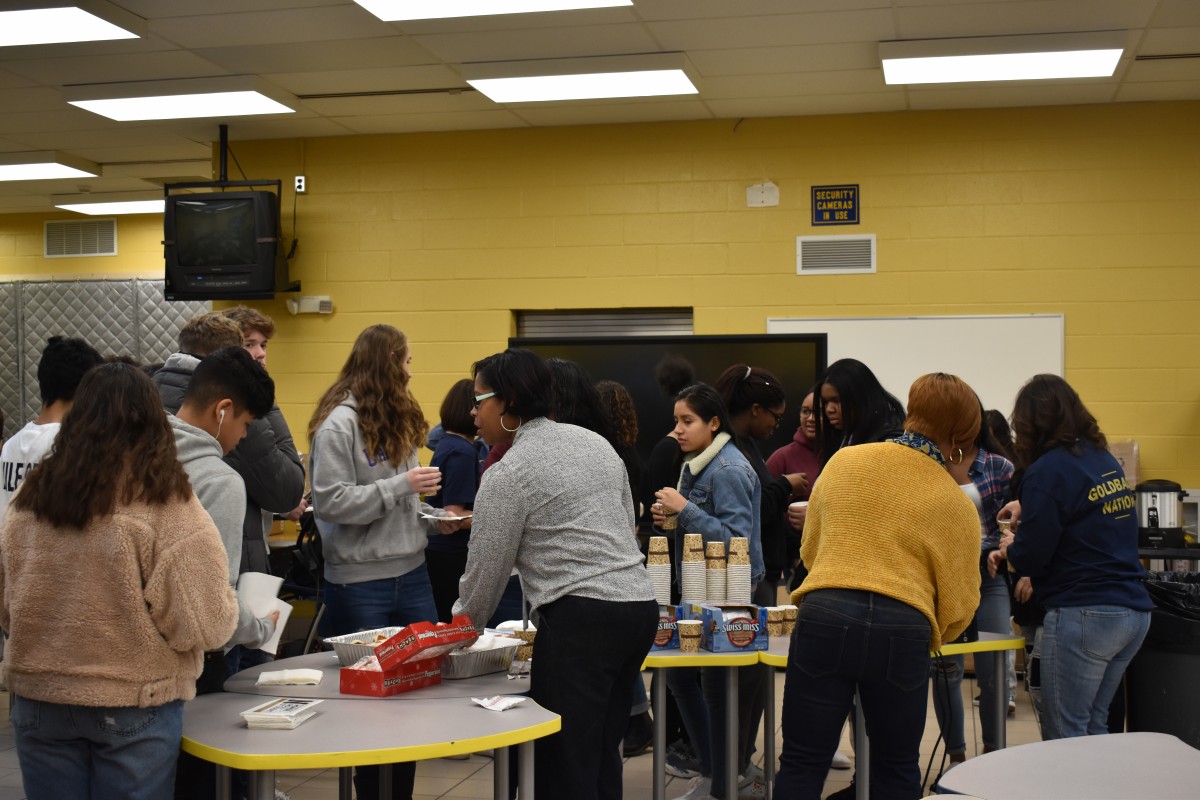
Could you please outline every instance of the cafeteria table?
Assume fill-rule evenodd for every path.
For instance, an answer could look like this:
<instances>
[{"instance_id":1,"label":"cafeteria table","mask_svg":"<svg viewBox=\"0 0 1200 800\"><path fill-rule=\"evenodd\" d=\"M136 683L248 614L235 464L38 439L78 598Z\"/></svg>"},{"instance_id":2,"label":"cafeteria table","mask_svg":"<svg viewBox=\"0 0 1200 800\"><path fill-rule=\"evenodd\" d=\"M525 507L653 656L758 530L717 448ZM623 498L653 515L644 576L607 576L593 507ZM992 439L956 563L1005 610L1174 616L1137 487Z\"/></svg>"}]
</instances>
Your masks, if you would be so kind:
<instances>
[{"instance_id":1,"label":"cafeteria table","mask_svg":"<svg viewBox=\"0 0 1200 800\"><path fill-rule=\"evenodd\" d=\"M948 655L990 653L995 660L995 674L1002 677L1005 673L1005 651L1024 648L1024 637L980 631L978 641L942 645L940 655ZM764 771L766 779L765 793L767 800L771 798L774 786L775 760L775 680L768 680L765 687L764 736ZM866 800L869 787L869 742L866 736L866 727L861 708L856 696L855 711L856 717L855 736L856 800ZM997 711L994 735L999 748L1004 748L1006 740L1007 696L1005 681L998 680L989 697L980 701L993 703ZM786 667L791 637L771 637L767 651L760 651L761 662L774 667Z\"/></svg>"},{"instance_id":2,"label":"cafeteria table","mask_svg":"<svg viewBox=\"0 0 1200 800\"><path fill-rule=\"evenodd\" d=\"M489 711L471 702L469 698L522 693L528 688L528 680L509 680L504 672L460 680L445 680L440 684L382 698L339 693L339 665L334 653L318 653L275 661L243 671L227 680L224 692L201 696L185 704L182 750L218 765L218 786L227 798L229 768L252 770L251 798L274 797L274 772L278 769L312 769L339 768L339 797L350 800L352 766L382 765L381 794L390 784L390 764L491 750L495 751L493 782L496 800L508 799L508 747L518 745L518 780L522 798L533 797L533 740L560 731L560 717L529 700L504 712ZM262 702L263 696L323 699L314 716L292 731L247 729L239 714ZM254 686L260 672L299 668L319 669L324 677L317 686Z\"/></svg>"},{"instance_id":3,"label":"cafeteria table","mask_svg":"<svg viewBox=\"0 0 1200 800\"><path fill-rule=\"evenodd\" d=\"M759 651L754 650L729 653L715 653L704 650L685 654L676 648L649 652L643 664L643 668L663 670L675 667L726 667L726 753L726 798L736 798L738 779L738 750L736 733L738 728L738 682L735 667L755 665L759 662ZM665 796L666 718L666 673L653 683L653 722L654 728L653 757L653 800L663 800Z\"/></svg>"},{"instance_id":4,"label":"cafeteria table","mask_svg":"<svg viewBox=\"0 0 1200 800\"><path fill-rule=\"evenodd\" d=\"M950 795L959 794L972 795L989 800L1061 800L1065 798L1103 798L1107 800L1194 800L1200 793L1200 752L1173 736L1161 733L1136 732L1088 736L1031 743L989 753L970 759L944 774L939 782L940 790Z\"/></svg>"}]
</instances>

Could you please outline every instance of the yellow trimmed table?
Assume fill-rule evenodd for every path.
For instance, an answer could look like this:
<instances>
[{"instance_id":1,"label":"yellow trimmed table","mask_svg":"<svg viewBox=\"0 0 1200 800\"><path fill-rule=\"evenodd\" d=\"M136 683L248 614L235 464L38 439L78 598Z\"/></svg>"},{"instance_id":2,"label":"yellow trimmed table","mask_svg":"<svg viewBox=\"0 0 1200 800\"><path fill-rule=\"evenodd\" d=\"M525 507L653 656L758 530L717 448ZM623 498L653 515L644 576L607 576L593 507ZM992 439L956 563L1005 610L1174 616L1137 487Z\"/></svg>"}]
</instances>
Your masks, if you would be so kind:
<instances>
[{"instance_id":1,"label":"yellow trimmed table","mask_svg":"<svg viewBox=\"0 0 1200 800\"><path fill-rule=\"evenodd\" d=\"M407 703L366 702L362 699L328 699L315 707L316 715L294 730L250 730L239 715L263 701L247 693L223 692L202 696L185 704L182 751L218 765L218 786L228 793L228 768L252 771L251 798L274 798L274 771L281 769L320 769L384 764L386 777L381 774L381 791L391 782L388 764L495 750L494 795L499 800L508 798L507 747L519 747L519 782L521 798L533 798L533 740L559 732L561 718L527 698L521 705L503 712L489 711L464 697L419 699L419 689ZM339 795L349 798L349 770L343 769ZM292 696L285 690L300 687L278 687L272 696Z\"/></svg>"},{"instance_id":2,"label":"yellow trimmed table","mask_svg":"<svg viewBox=\"0 0 1200 800\"><path fill-rule=\"evenodd\" d=\"M643 668L662 670L678 667L726 667L726 751L724 755L726 762L726 798L736 798L738 779L738 749L737 745L738 715L738 679L734 667L749 666L759 663L759 651L744 651L732 653L715 653L703 650L686 654L677 649L650 651L643 664ZM653 800L665 799L666 713L666 673L653 683L654 732L653 755ZM713 753L712 757L717 758L719 754Z\"/></svg>"}]
</instances>

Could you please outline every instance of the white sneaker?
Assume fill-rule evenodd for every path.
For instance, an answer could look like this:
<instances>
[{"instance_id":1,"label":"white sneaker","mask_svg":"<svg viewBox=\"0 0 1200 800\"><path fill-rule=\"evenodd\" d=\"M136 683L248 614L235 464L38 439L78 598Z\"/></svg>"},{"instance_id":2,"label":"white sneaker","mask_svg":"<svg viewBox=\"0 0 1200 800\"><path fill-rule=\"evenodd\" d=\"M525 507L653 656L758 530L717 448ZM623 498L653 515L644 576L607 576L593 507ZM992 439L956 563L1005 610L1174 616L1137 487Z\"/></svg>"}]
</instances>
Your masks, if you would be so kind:
<instances>
[{"instance_id":1,"label":"white sneaker","mask_svg":"<svg viewBox=\"0 0 1200 800\"><path fill-rule=\"evenodd\" d=\"M683 794L678 796L675 800L703 800L711 796L711 788L712 784L711 777L697 777L690 780L687 791Z\"/></svg>"},{"instance_id":2,"label":"white sneaker","mask_svg":"<svg viewBox=\"0 0 1200 800\"><path fill-rule=\"evenodd\" d=\"M751 779L749 781L739 783L738 794L739 800L759 800L759 798L765 798L765 783Z\"/></svg>"},{"instance_id":3,"label":"white sneaker","mask_svg":"<svg viewBox=\"0 0 1200 800\"><path fill-rule=\"evenodd\" d=\"M831 764L831 769L842 770L847 770L851 768L852 762L849 756L839 750L833 756Z\"/></svg>"}]
</instances>

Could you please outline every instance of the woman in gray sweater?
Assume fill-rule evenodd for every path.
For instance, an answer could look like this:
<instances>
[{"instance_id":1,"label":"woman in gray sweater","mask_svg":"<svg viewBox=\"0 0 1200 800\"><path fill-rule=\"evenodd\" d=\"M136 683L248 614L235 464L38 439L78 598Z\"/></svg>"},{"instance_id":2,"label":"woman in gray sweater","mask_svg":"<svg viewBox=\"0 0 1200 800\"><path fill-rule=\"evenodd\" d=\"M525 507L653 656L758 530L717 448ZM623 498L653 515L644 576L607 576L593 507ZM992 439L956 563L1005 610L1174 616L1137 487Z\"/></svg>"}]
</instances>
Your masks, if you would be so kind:
<instances>
[{"instance_id":1,"label":"woman in gray sweater","mask_svg":"<svg viewBox=\"0 0 1200 800\"><path fill-rule=\"evenodd\" d=\"M534 646L530 696L562 717L561 733L536 741L536 792L543 797L620 798L622 777L621 744L628 719L632 685L657 630L657 602L634 533L635 515L624 464L608 442L589 430L548 420L552 376L543 361L529 350L510 349L474 364L476 426L489 446L512 441L512 449L485 474L475 500L471 547L455 610L481 622L491 616L514 565L521 575L526 597L538 618L538 635Z\"/></svg>"}]
</instances>

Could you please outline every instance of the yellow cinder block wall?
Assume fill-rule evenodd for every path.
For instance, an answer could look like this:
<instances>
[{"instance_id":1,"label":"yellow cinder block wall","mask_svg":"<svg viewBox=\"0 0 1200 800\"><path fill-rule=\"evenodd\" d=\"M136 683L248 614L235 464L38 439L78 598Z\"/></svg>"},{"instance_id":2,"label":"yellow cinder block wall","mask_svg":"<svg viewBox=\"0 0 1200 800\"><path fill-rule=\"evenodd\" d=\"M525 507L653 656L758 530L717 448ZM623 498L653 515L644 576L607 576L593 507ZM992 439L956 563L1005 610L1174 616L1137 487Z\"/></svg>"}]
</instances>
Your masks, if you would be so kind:
<instances>
[{"instance_id":1,"label":"yellow cinder block wall","mask_svg":"<svg viewBox=\"0 0 1200 800\"><path fill-rule=\"evenodd\" d=\"M281 299L259 306L279 323L269 362L283 407L299 443L318 394L331 382L356 334L369 323L388 322L407 332L414 346L415 391L432 423L444 392L478 358L502 348L513 329L512 309L691 306L697 334L761 333L767 317L1048 313L1066 314L1066 374L1112 439L1135 437L1142 446L1142 473L1200 487L1200 146L1200 102L1178 102L715 121L240 142L232 125L233 148L249 177L284 179L284 229L290 236L294 201L299 246L291 270L307 294L331 294L337 311L331 316L288 316ZM795 236L830 231L878 234L877 275L796 277ZM154 217L122 220L119 259L85 259L72 267L83 273L154 273L161 269L160 222ZM41 215L0 217L0 274L61 273L66 265L40 260ZM810 228L809 186L830 183L860 183L863 224L834 230ZM745 187L767 178L781 187L777 208L746 208ZM297 173L308 176L309 193L294 199L289 183Z\"/></svg>"}]
</instances>

